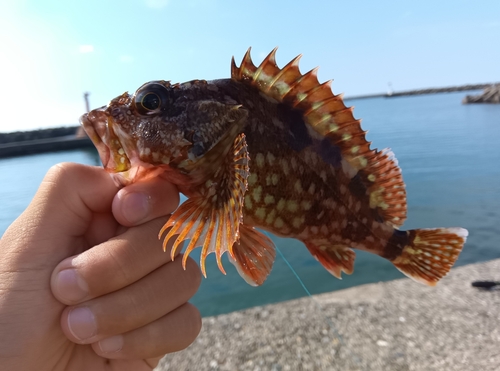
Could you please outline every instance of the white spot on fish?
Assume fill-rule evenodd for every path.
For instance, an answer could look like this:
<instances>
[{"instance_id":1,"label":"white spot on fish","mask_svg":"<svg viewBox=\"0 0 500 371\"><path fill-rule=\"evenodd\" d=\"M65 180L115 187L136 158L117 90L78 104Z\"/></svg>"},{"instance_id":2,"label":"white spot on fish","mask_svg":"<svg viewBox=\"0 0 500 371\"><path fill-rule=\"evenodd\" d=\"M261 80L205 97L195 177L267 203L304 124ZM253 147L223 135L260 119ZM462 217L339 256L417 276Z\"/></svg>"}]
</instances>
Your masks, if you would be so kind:
<instances>
[{"instance_id":1,"label":"white spot on fish","mask_svg":"<svg viewBox=\"0 0 500 371\"><path fill-rule=\"evenodd\" d=\"M280 159L281 166L283 171L284 175L289 175L289 165L287 161L288 160L281 158L283 159Z\"/></svg>"},{"instance_id":2,"label":"white spot on fish","mask_svg":"<svg viewBox=\"0 0 500 371\"><path fill-rule=\"evenodd\" d=\"M283 228L284 224L283 220L279 217L277 217L274 222L273 226L276 228L280 229Z\"/></svg>"},{"instance_id":3,"label":"white spot on fish","mask_svg":"<svg viewBox=\"0 0 500 371\"><path fill-rule=\"evenodd\" d=\"M273 185L276 186L279 180L279 175L275 173L273 175L272 173L271 180Z\"/></svg>"},{"instance_id":4,"label":"white spot on fish","mask_svg":"<svg viewBox=\"0 0 500 371\"><path fill-rule=\"evenodd\" d=\"M275 117L273 117L272 120L273 124L277 127L281 129L284 129L284 124L280 120Z\"/></svg>"},{"instance_id":5,"label":"white spot on fish","mask_svg":"<svg viewBox=\"0 0 500 371\"><path fill-rule=\"evenodd\" d=\"M251 210L253 206L250 195L246 195L244 199L245 203L245 208L249 210Z\"/></svg>"},{"instance_id":6,"label":"white spot on fish","mask_svg":"<svg viewBox=\"0 0 500 371\"><path fill-rule=\"evenodd\" d=\"M291 212L296 212L298 210L298 206L297 202L293 200L289 200L288 202L287 200L286 206L287 210Z\"/></svg>"},{"instance_id":7,"label":"white spot on fish","mask_svg":"<svg viewBox=\"0 0 500 371\"><path fill-rule=\"evenodd\" d=\"M252 195L252 196L255 201L255 202L259 203L261 199L262 190L262 186L259 185L258 187L253 190Z\"/></svg>"},{"instance_id":8,"label":"white spot on fish","mask_svg":"<svg viewBox=\"0 0 500 371\"><path fill-rule=\"evenodd\" d=\"M344 133L342 136L343 141L350 141L348 140L352 139L352 135L348 133Z\"/></svg>"},{"instance_id":9,"label":"white spot on fish","mask_svg":"<svg viewBox=\"0 0 500 371\"><path fill-rule=\"evenodd\" d=\"M265 208L261 207L255 211L255 215L258 219L263 220L264 220L266 216L266 212Z\"/></svg>"},{"instance_id":10,"label":"white spot on fish","mask_svg":"<svg viewBox=\"0 0 500 371\"><path fill-rule=\"evenodd\" d=\"M286 203L285 199L281 198L278 203L276 207L278 211L282 211L284 208L286 204Z\"/></svg>"},{"instance_id":11,"label":"white spot on fish","mask_svg":"<svg viewBox=\"0 0 500 371\"><path fill-rule=\"evenodd\" d=\"M258 180L258 177L256 173L251 173L248 178L248 185L252 186L256 184Z\"/></svg>"},{"instance_id":12,"label":"white spot on fish","mask_svg":"<svg viewBox=\"0 0 500 371\"><path fill-rule=\"evenodd\" d=\"M325 183L327 179L326 171L325 173L325 171L321 171L320 173L320 177Z\"/></svg>"},{"instance_id":13,"label":"white spot on fish","mask_svg":"<svg viewBox=\"0 0 500 371\"><path fill-rule=\"evenodd\" d=\"M265 166L265 162L264 155L262 153L258 153L255 158L256 165L260 168L263 168Z\"/></svg>"},{"instance_id":14,"label":"white spot on fish","mask_svg":"<svg viewBox=\"0 0 500 371\"><path fill-rule=\"evenodd\" d=\"M268 152L266 158L267 156L267 160L269 164L270 165L274 165L275 157L271 152Z\"/></svg>"},{"instance_id":15,"label":"white spot on fish","mask_svg":"<svg viewBox=\"0 0 500 371\"><path fill-rule=\"evenodd\" d=\"M297 217L293 219L292 224L295 228L300 228L304 222L305 219L304 216L300 216L302 217Z\"/></svg>"},{"instance_id":16,"label":"white spot on fish","mask_svg":"<svg viewBox=\"0 0 500 371\"><path fill-rule=\"evenodd\" d=\"M352 166L344 159L342 159L341 163L343 172L351 179L357 174L357 170Z\"/></svg>"},{"instance_id":17,"label":"white spot on fish","mask_svg":"<svg viewBox=\"0 0 500 371\"><path fill-rule=\"evenodd\" d=\"M309 188L308 191L309 194L314 195L315 191L315 183L311 183Z\"/></svg>"},{"instance_id":18,"label":"white spot on fish","mask_svg":"<svg viewBox=\"0 0 500 371\"><path fill-rule=\"evenodd\" d=\"M329 127L328 126L330 132L335 132L340 128L335 124L330 124ZM329 114L325 114L322 120L329 120L331 117L331 115Z\"/></svg>"},{"instance_id":19,"label":"white spot on fish","mask_svg":"<svg viewBox=\"0 0 500 371\"><path fill-rule=\"evenodd\" d=\"M298 179L295 183L294 188L297 193L302 193L303 191L300 179Z\"/></svg>"},{"instance_id":20,"label":"white spot on fish","mask_svg":"<svg viewBox=\"0 0 500 371\"><path fill-rule=\"evenodd\" d=\"M264 203L267 204L271 204L275 203L275 199L273 195L267 194L264 199ZM268 224L270 224L269 222Z\"/></svg>"},{"instance_id":21,"label":"white spot on fish","mask_svg":"<svg viewBox=\"0 0 500 371\"><path fill-rule=\"evenodd\" d=\"M361 202L359 201L357 202L356 203L354 208L356 212L359 212L361 208Z\"/></svg>"},{"instance_id":22,"label":"white spot on fish","mask_svg":"<svg viewBox=\"0 0 500 371\"><path fill-rule=\"evenodd\" d=\"M267 216L265 222L266 224L270 224L269 225L273 223L276 213L276 210L273 209Z\"/></svg>"},{"instance_id":23,"label":"white spot on fish","mask_svg":"<svg viewBox=\"0 0 500 371\"><path fill-rule=\"evenodd\" d=\"M307 210L306 211L311 209L312 205L312 203L310 201L304 200L302 201L301 202L301 206L303 210Z\"/></svg>"},{"instance_id":24,"label":"white spot on fish","mask_svg":"<svg viewBox=\"0 0 500 371\"><path fill-rule=\"evenodd\" d=\"M267 175L266 176L266 186L270 186L271 184L271 175L269 174Z\"/></svg>"}]
</instances>

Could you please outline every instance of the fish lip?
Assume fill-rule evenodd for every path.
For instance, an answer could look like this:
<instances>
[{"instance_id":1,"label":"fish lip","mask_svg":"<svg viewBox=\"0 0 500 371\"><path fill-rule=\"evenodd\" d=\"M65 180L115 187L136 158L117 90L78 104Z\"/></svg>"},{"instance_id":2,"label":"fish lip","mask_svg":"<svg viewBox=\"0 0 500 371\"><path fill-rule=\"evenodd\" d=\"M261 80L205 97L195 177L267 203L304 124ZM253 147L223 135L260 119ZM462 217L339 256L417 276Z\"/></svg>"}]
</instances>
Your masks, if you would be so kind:
<instances>
[{"instance_id":1,"label":"fish lip","mask_svg":"<svg viewBox=\"0 0 500 371\"><path fill-rule=\"evenodd\" d=\"M104 112L100 109L92 111L88 113L83 114L80 118L80 123L87 134L93 143L97 150L104 168L108 168L111 156L111 152L109 148L104 141L104 139L106 136L106 132L107 120L105 120ZM96 112L101 112L103 116L97 117Z\"/></svg>"}]
</instances>

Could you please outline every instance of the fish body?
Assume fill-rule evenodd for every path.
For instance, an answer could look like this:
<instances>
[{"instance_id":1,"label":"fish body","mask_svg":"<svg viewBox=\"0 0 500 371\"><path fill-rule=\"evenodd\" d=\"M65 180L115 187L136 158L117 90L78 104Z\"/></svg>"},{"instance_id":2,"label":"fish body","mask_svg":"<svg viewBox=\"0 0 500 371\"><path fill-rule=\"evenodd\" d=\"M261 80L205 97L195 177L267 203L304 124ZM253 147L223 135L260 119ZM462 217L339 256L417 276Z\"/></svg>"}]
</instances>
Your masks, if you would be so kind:
<instances>
[{"instance_id":1,"label":"fish body","mask_svg":"<svg viewBox=\"0 0 500 371\"><path fill-rule=\"evenodd\" d=\"M281 69L276 65L274 49L258 67L253 64L248 51L239 67L232 63L231 78L211 81L199 80L176 84L161 80L144 84L132 95L126 93L112 100L108 105L82 116L82 124L99 151L105 169L122 185L163 174L189 198L174 213L160 232L165 247L168 240L175 239L171 253L174 258L182 240L189 240L183 259L196 247L201 246L201 269L205 273L205 257L214 251L220 270L224 272L220 256L226 251L242 277L253 286L262 284L271 270L275 257L274 243L258 229L278 235L302 240L312 255L331 273L340 279L342 272L352 274L355 256L353 248L370 252L389 260L405 274L420 282L433 285L448 272L460 253L468 233L462 228L421 229L406 231L398 230L406 218L406 192L400 169L392 151L371 149L359 122L343 103L342 96L332 94L329 81L320 85L314 70L302 75L298 69L298 57Z\"/></svg>"}]
</instances>

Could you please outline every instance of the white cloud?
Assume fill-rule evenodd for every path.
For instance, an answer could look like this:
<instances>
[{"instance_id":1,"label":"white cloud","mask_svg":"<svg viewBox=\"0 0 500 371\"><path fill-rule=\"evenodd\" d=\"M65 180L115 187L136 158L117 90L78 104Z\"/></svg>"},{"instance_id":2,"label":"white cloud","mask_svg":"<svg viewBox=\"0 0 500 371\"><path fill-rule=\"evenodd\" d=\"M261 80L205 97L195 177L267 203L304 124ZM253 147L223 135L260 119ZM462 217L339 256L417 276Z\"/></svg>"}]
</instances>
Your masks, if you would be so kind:
<instances>
[{"instance_id":1,"label":"white cloud","mask_svg":"<svg viewBox=\"0 0 500 371\"><path fill-rule=\"evenodd\" d=\"M144 0L147 7L154 9L160 9L166 7L169 1L170 0Z\"/></svg>"},{"instance_id":2,"label":"white cloud","mask_svg":"<svg viewBox=\"0 0 500 371\"><path fill-rule=\"evenodd\" d=\"M94 47L95 46L87 44L89 45L80 45L79 48L79 52L82 53L90 53L94 51Z\"/></svg>"}]
</instances>

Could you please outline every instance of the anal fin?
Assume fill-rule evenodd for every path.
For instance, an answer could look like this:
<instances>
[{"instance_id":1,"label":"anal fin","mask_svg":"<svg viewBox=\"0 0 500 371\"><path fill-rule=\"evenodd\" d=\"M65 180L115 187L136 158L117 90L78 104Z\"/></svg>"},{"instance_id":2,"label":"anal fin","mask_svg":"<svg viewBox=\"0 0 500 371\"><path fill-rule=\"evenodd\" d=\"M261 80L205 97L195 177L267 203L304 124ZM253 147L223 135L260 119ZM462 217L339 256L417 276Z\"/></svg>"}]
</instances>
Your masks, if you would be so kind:
<instances>
[{"instance_id":1,"label":"anal fin","mask_svg":"<svg viewBox=\"0 0 500 371\"><path fill-rule=\"evenodd\" d=\"M254 228L242 224L240 227L240 237L239 241L235 243L232 250L234 255L229 259L236 268L241 277L249 284L253 286L260 286L265 280L271 271L275 259L276 253L274 244L272 240Z\"/></svg>"},{"instance_id":2,"label":"anal fin","mask_svg":"<svg viewBox=\"0 0 500 371\"><path fill-rule=\"evenodd\" d=\"M173 261L182 241L190 239L183 257L183 267L185 268L187 259L191 251L198 246L202 246L200 265L202 273L206 277L205 260L209 253L215 252L218 266L221 272L225 274L221 259L222 254L227 251L234 258L232 247L239 237L239 231L242 218L243 201L247 186L247 180L249 173L248 161L249 161L245 137L242 133L235 139L232 147L222 164L215 172L212 177L199 186L196 194L180 205L160 231L159 238L167 231L163 244L164 250L170 238L175 238L171 251Z\"/></svg>"},{"instance_id":3,"label":"anal fin","mask_svg":"<svg viewBox=\"0 0 500 371\"><path fill-rule=\"evenodd\" d=\"M354 268L355 252L349 247L338 245L332 246L324 245L318 246L306 241L306 245L311 254L320 262L327 271L339 279L342 279L341 274L343 272L349 275L353 272Z\"/></svg>"}]
</instances>

